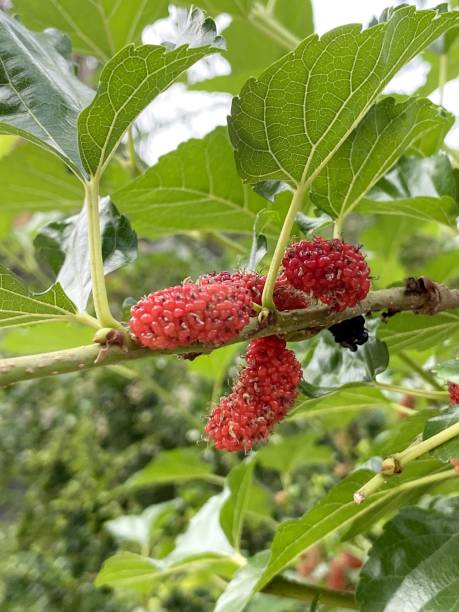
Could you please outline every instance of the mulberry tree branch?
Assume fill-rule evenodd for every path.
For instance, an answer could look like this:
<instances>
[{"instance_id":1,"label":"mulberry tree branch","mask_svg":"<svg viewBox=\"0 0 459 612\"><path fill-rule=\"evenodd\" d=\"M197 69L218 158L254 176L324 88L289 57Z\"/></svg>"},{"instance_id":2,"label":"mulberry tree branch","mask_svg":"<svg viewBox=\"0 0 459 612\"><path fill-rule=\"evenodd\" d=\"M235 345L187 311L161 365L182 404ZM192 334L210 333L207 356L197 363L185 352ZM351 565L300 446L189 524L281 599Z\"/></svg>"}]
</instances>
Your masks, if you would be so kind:
<instances>
[{"instance_id":1,"label":"mulberry tree branch","mask_svg":"<svg viewBox=\"0 0 459 612\"><path fill-rule=\"evenodd\" d=\"M365 313L385 311L391 314L406 311L433 313L459 308L459 290L451 290L443 285L434 285L427 290L408 290L402 287L370 292L367 298L354 307L338 313L334 312L323 306L314 306L304 310L281 312L271 315L262 325L255 319L244 329L242 333L227 344L238 343L254 337L274 335L284 336L288 338L294 336L296 340L309 338L336 323ZM191 354L209 353L216 348L200 345L187 346L168 351L154 351L133 345L124 349L118 346L103 347L99 344L92 344L71 349L4 359L0 359L0 387L31 379L91 369L97 367L153 356L157 354Z\"/></svg>"}]
</instances>

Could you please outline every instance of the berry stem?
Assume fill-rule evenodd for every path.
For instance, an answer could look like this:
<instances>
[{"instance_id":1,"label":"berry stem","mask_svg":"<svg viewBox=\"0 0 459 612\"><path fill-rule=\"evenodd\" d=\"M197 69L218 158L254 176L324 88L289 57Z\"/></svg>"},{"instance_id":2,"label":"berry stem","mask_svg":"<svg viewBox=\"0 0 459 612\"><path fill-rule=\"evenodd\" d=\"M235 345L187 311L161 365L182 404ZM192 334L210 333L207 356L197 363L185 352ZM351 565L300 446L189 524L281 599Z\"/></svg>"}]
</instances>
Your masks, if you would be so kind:
<instances>
[{"instance_id":1,"label":"berry stem","mask_svg":"<svg viewBox=\"0 0 459 612\"><path fill-rule=\"evenodd\" d=\"M458 422L425 440L411 446L399 453L395 453L383 461L384 473L379 473L370 480L354 494L354 500L358 503L362 502L384 485L388 477L394 474L402 472L405 466L414 460L438 447L459 435L459 422Z\"/></svg>"},{"instance_id":2,"label":"berry stem","mask_svg":"<svg viewBox=\"0 0 459 612\"><path fill-rule=\"evenodd\" d=\"M90 259L92 290L95 312L101 327L116 328L122 328L121 324L112 316L110 309L106 290L105 281L104 266L102 254L102 245L100 229L99 204L99 176L95 175L90 181L85 184L85 204L87 208L88 236Z\"/></svg>"},{"instance_id":3,"label":"berry stem","mask_svg":"<svg viewBox=\"0 0 459 612\"><path fill-rule=\"evenodd\" d=\"M337 217L334 223L333 234L333 238L336 239L341 239L342 237L342 230L343 222L344 220L342 216L338 216L340 217Z\"/></svg>"},{"instance_id":4,"label":"berry stem","mask_svg":"<svg viewBox=\"0 0 459 612\"><path fill-rule=\"evenodd\" d=\"M289 241L292 229L296 219L297 214L301 208L307 189L304 184L299 184L295 191L279 237L277 243L270 265L262 296L262 305L264 318L271 311L276 310L273 300L273 296L276 280L282 261L284 253Z\"/></svg>"}]
</instances>

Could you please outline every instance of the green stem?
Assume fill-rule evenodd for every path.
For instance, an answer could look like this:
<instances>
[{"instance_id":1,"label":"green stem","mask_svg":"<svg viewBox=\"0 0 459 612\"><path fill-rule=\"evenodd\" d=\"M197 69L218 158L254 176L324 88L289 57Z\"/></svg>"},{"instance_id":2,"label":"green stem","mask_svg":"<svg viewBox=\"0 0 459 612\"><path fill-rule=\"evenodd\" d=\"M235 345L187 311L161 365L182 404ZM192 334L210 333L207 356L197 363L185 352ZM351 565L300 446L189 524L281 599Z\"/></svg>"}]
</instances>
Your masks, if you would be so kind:
<instances>
[{"instance_id":1,"label":"green stem","mask_svg":"<svg viewBox=\"0 0 459 612\"><path fill-rule=\"evenodd\" d=\"M246 249L241 245L219 232L209 232L207 235L215 242L223 247L233 250L239 254L246 255Z\"/></svg>"},{"instance_id":2,"label":"green stem","mask_svg":"<svg viewBox=\"0 0 459 612\"><path fill-rule=\"evenodd\" d=\"M86 196L88 235L90 258L92 289L93 298L96 315L101 327L114 328L119 328L123 329L120 323L114 319L111 313L106 290L104 268L102 253L102 245L100 229L99 204L99 180L98 176L94 176L85 186Z\"/></svg>"},{"instance_id":3,"label":"green stem","mask_svg":"<svg viewBox=\"0 0 459 612\"><path fill-rule=\"evenodd\" d=\"M432 391L421 389L414 389L374 381L373 386L380 389L402 394L410 395L418 397L440 401L448 398L448 393L445 391Z\"/></svg>"},{"instance_id":4,"label":"green stem","mask_svg":"<svg viewBox=\"0 0 459 612\"><path fill-rule=\"evenodd\" d=\"M265 311L275 311L273 299L273 295L276 281L283 257L290 238L291 233L297 214L301 207L306 191L306 187L301 183L295 191L278 240L270 265L262 296L262 306Z\"/></svg>"},{"instance_id":5,"label":"green stem","mask_svg":"<svg viewBox=\"0 0 459 612\"><path fill-rule=\"evenodd\" d=\"M342 237L342 231L343 221L344 221L343 217L339 216L335 221L334 225L333 234L333 238L337 239L341 239Z\"/></svg>"},{"instance_id":6,"label":"green stem","mask_svg":"<svg viewBox=\"0 0 459 612\"><path fill-rule=\"evenodd\" d=\"M90 315L86 312L81 312L71 316L76 320L76 321L85 325L93 328L98 330L102 327L98 320Z\"/></svg>"},{"instance_id":7,"label":"green stem","mask_svg":"<svg viewBox=\"0 0 459 612\"><path fill-rule=\"evenodd\" d=\"M377 474L354 494L354 500L358 503L362 502L384 485L388 477L394 474L399 473L411 462L423 455L435 449L453 438L459 436L459 422L458 422L425 440L409 447L403 451L395 454L387 458L383 463L384 473Z\"/></svg>"},{"instance_id":8,"label":"green stem","mask_svg":"<svg viewBox=\"0 0 459 612\"><path fill-rule=\"evenodd\" d=\"M444 97L444 91L446 83L448 79L448 58L447 54L441 54L439 61L439 80L438 84L439 90L439 104L443 107Z\"/></svg>"},{"instance_id":9,"label":"green stem","mask_svg":"<svg viewBox=\"0 0 459 612\"><path fill-rule=\"evenodd\" d=\"M317 598L321 604L335 608L353 609L358 611L359 607L352 593L347 593L328 589L294 581L288 580L278 575L261 590L265 593L307 602L313 601Z\"/></svg>"},{"instance_id":10,"label":"green stem","mask_svg":"<svg viewBox=\"0 0 459 612\"><path fill-rule=\"evenodd\" d=\"M427 383L431 385L435 389L439 391L443 391L443 388L431 374L420 366L404 352L400 351L397 356L410 368L414 371Z\"/></svg>"}]
</instances>

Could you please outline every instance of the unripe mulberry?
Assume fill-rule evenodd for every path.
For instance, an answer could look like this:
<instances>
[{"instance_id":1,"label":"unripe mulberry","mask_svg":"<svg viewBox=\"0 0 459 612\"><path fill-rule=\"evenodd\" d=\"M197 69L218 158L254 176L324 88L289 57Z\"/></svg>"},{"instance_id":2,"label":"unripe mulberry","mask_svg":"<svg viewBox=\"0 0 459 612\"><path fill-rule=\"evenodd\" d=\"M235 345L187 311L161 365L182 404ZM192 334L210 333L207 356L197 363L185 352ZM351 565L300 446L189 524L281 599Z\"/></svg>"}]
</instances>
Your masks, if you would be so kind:
<instances>
[{"instance_id":1,"label":"unripe mulberry","mask_svg":"<svg viewBox=\"0 0 459 612\"><path fill-rule=\"evenodd\" d=\"M225 343L236 336L249 322L252 303L250 292L240 284L220 283L204 286L189 284L163 289L152 293L139 301L131 310L130 327L139 343L152 349L171 349L195 343L201 343L207 345L217 345Z\"/></svg>"},{"instance_id":2,"label":"unripe mulberry","mask_svg":"<svg viewBox=\"0 0 459 612\"><path fill-rule=\"evenodd\" d=\"M313 241L303 241L291 245L287 250L283 259L284 272L289 282L296 288L310 294L336 311L341 311L356 304L367 296L370 286L370 271L364 257L359 248L338 239L326 240L321 237L315 237Z\"/></svg>"},{"instance_id":3,"label":"unripe mulberry","mask_svg":"<svg viewBox=\"0 0 459 612\"><path fill-rule=\"evenodd\" d=\"M200 277L197 282L200 285L208 285L214 283L228 282L233 283L241 283L251 292L252 300L255 304L261 305L263 291L266 281L266 277L252 272L225 272L210 273ZM288 281L285 275L281 274L276 281L273 296L273 300L277 309L281 311L306 308L308 304L304 293L294 288Z\"/></svg>"},{"instance_id":4,"label":"unripe mulberry","mask_svg":"<svg viewBox=\"0 0 459 612\"><path fill-rule=\"evenodd\" d=\"M448 389L450 402L452 405L459 404L459 385L451 382L449 382L448 385Z\"/></svg>"},{"instance_id":5,"label":"unripe mulberry","mask_svg":"<svg viewBox=\"0 0 459 612\"><path fill-rule=\"evenodd\" d=\"M212 439L217 448L230 451L249 450L255 443L268 437L274 425L283 419L297 397L299 383L302 377L302 369L293 352L287 349L285 341L274 336L258 338L250 342L246 356L247 365L241 372L233 387L231 394L221 399L210 415L205 431L208 438Z\"/></svg>"}]
</instances>

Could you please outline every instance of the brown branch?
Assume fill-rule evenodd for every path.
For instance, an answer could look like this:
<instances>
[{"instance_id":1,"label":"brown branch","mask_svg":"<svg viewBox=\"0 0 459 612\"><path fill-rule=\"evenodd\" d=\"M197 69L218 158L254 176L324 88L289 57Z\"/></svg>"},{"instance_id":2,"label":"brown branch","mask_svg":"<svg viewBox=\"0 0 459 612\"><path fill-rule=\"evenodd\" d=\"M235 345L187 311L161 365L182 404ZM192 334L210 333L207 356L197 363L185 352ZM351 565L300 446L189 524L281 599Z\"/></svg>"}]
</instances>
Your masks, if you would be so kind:
<instances>
[{"instance_id":1,"label":"brown branch","mask_svg":"<svg viewBox=\"0 0 459 612\"><path fill-rule=\"evenodd\" d=\"M370 312L386 311L392 314L404 311L426 312L430 313L459 308L459 290L451 290L442 285L434 285L434 289L415 291L402 288L393 288L369 293L366 299L354 307L339 313L333 312L323 306L314 306L307 309L279 313L261 327L255 319L245 329L242 334L227 344L233 344L258 336L278 335L287 337L295 335L295 339L308 338L341 321ZM159 354L209 353L217 347L193 345L169 351L153 351L135 346L126 350L116 346L102 348L98 343L70 349L5 359L0 360L0 387L31 379L77 371L83 371L97 367L143 358Z\"/></svg>"}]
</instances>

